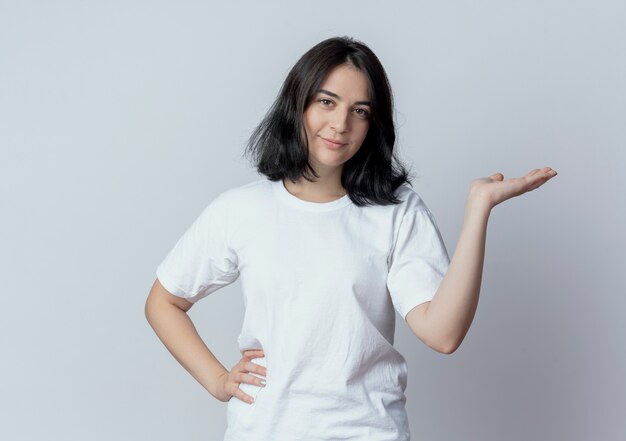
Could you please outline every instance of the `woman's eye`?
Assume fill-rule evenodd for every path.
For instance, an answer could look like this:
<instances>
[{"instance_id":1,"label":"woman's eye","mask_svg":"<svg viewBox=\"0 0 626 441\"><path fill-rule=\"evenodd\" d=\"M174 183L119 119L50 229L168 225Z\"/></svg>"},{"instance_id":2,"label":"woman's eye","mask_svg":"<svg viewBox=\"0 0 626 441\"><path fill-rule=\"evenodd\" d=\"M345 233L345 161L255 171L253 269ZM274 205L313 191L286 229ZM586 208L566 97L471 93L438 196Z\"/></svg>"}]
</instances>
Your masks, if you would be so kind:
<instances>
[{"instance_id":1,"label":"woman's eye","mask_svg":"<svg viewBox=\"0 0 626 441\"><path fill-rule=\"evenodd\" d=\"M354 110L359 116L368 117L370 113L365 109L358 108Z\"/></svg>"},{"instance_id":2,"label":"woman's eye","mask_svg":"<svg viewBox=\"0 0 626 441\"><path fill-rule=\"evenodd\" d=\"M332 102L330 100L326 99L320 99L319 102L324 105L330 105Z\"/></svg>"}]
</instances>

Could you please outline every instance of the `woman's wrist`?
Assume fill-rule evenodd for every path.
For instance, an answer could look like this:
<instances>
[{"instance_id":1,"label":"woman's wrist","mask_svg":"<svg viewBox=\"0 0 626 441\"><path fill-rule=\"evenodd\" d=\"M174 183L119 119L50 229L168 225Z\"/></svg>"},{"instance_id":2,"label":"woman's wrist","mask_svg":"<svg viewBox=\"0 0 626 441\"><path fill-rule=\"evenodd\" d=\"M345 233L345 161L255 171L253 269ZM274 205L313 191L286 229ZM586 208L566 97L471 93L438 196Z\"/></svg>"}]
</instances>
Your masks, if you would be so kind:
<instances>
[{"instance_id":1,"label":"woman's wrist","mask_svg":"<svg viewBox=\"0 0 626 441\"><path fill-rule=\"evenodd\" d=\"M492 210L494 206L492 202L487 196L480 192L470 188L466 202L465 209L465 213L466 217L469 215L475 215L484 216L488 217Z\"/></svg>"},{"instance_id":2,"label":"woman's wrist","mask_svg":"<svg viewBox=\"0 0 626 441\"><path fill-rule=\"evenodd\" d=\"M223 388L224 380L230 372L224 369L213 376L211 381L206 390L215 398L221 401L226 401L227 399L224 392Z\"/></svg>"}]
</instances>

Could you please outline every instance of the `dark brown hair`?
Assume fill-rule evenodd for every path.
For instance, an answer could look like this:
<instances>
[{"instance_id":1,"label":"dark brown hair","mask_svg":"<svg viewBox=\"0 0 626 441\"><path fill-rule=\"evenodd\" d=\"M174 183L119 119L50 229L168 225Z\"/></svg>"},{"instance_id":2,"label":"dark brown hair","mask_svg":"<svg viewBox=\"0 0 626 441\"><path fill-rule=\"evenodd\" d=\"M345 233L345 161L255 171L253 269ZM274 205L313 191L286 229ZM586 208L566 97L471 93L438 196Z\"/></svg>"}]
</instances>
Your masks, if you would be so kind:
<instances>
[{"instance_id":1,"label":"dark brown hair","mask_svg":"<svg viewBox=\"0 0 626 441\"><path fill-rule=\"evenodd\" d=\"M371 113L368 133L357 153L344 164L341 182L354 203L359 206L396 204L400 202L394 195L395 190L406 181L410 185L409 173L394 155L395 129L393 114L393 97L385 70L376 55L363 43L348 37L335 37L320 42L305 53L290 70L275 101L264 118L249 138L245 153L250 154L256 170L273 181L286 178L294 182L301 177L310 181L318 177L308 161L308 145L304 129L303 114L331 70L340 64L350 64L364 73L368 81Z\"/></svg>"}]
</instances>

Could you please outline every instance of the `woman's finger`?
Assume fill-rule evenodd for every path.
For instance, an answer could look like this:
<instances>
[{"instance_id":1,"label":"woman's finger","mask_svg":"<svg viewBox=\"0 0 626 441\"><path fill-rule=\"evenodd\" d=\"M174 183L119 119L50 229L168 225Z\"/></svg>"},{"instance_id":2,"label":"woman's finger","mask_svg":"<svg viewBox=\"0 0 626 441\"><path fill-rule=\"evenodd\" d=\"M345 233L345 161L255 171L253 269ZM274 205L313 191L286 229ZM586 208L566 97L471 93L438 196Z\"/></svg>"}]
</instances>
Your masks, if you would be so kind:
<instances>
[{"instance_id":1,"label":"woman's finger","mask_svg":"<svg viewBox=\"0 0 626 441\"><path fill-rule=\"evenodd\" d=\"M246 373L242 371L237 371L233 376L234 379L231 388L231 395L247 403L253 403L254 401L253 397L246 393L240 388L241 384L250 384L254 385L258 387L265 387L265 378L260 378L254 375Z\"/></svg>"},{"instance_id":2,"label":"woman's finger","mask_svg":"<svg viewBox=\"0 0 626 441\"><path fill-rule=\"evenodd\" d=\"M248 349L243 352L244 354L249 353L262 353L264 352L263 349Z\"/></svg>"},{"instance_id":3,"label":"woman's finger","mask_svg":"<svg viewBox=\"0 0 626 441\"><path fill-rule=\"evenodd\" d=\"M260 365L252 362L247 362L244 364L244 368L245 368L247 372L252 372L260 374L258 375L266 376L266 371L267 373L266 367Z\"/></svg>"},{"instance_id":4,"label":"woman's finger","mask_svg":"<svg viewBox=\"0 0 626 441\"><path fill-rule=\"evenodd\" d=\"M249 360L255 358L264 357L264 353L263 350L247 350L243 352L243 358L245 358Z\"/></svg>"},{"instance_id":5,"label":"woman's finger","mask_svg":"<svg viewBox=\"0 0 626 441\"><path fill-rule=\"evenodd\" d=\"M556 176L557 172L546 166L544 169L532 176L527 176L527 183L528 187L527 191L531 191L539 187L544 184L550 179L555 176Z\"/></svg>"},{"instance_id":6,"label":"woman's finger","mask_svg":"<svg viewBox=\"0 0 626 441\"><path fill-rule=\"evenodd\" d=\"M265 378L261 378L251 374L247 373L241 373L239 376L240 380L241 383L245 383L255 385L261 387L265 387L266 383L266 382Z\"/></svg>"},{"instance_id":7,"label":"woman's finger","mask_svg":"<svg viewBox=\"0 0 626 441\"><path fill-rule=\"evenodd\" d=\"M535 169L528 173L528 175L538 175L553 174L557 172L550 167L545 167L540 169Z\"/></svg>"},{"instance_id":8,"label":"woman's finger","mask_svg":"<svg viewBox=\"0 0 626 441\"><path fill-rule=\"evenodd\" d=\"M242 401L250 404L254 402L254 399L249 395L242 391L239 387L239 385L236 385L234 390L232 396Z\"/></svg>"}]
</instances>

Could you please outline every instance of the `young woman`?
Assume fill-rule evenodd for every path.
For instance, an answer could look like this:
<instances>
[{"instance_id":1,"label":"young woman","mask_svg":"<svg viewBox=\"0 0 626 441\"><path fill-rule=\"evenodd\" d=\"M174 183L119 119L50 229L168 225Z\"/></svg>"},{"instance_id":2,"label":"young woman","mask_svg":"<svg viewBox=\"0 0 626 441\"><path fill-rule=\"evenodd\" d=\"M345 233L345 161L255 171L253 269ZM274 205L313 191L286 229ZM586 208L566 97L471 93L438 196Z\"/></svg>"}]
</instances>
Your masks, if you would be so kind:
<instances>
[{"instance_id":1,"label":"young woman","mask_svg":"<svg viewBox=\"0 0 626 441\"><path fill-rule=\"evenodd\" d=\"M505 179L501 173L474 180L469 186L462 231L451 262L433 215L418 194L409 187L408 173L394 155L395 136L392 95L385 72L375 54L365 44L346 37L325 40L306 52L290 71L273 106L250 138L248 150L262 179L222 192L203 211L157 268L157 276L146 304L146 318L168 350L209 393L228 404L226 440L410 440L406 409L407 362L393 347L396 311L420 340L438 352L450 354L458 348L470 327L478 303L488 219L491 210L503 201L535 189L557 174L549 168L536 169L519 178ZM243 358L228 371L204 344L186 313L195 302L241 277L246 312L238 343Z\"/></svg>"}]
</instances>

